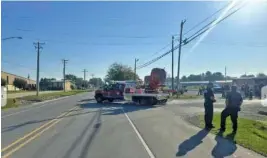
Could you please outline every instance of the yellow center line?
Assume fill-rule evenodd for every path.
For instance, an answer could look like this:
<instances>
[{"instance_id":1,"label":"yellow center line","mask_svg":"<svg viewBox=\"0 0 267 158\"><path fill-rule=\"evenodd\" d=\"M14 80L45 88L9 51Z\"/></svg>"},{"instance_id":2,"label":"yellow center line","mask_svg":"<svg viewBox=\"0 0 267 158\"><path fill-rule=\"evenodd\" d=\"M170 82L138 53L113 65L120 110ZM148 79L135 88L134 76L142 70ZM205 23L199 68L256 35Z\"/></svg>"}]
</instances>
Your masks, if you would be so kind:
<instances>
[{"instance_id":1,"label":"yellow center line","mask_svg":"<svg viewBox=\"0 0 267 158\"><path fill-rule=\"evenodd\" d=\"M76 107L72 108L68 111L63 113L56 118L52 120L37 128L35 130L20 138L15 141L1 150L2 153L12 147L21 142L25 139L27 138L38 131L47 126L58 119L59 118L60 118L76 108L77 108L79 107Z\"/></svg>"}]
</instances>

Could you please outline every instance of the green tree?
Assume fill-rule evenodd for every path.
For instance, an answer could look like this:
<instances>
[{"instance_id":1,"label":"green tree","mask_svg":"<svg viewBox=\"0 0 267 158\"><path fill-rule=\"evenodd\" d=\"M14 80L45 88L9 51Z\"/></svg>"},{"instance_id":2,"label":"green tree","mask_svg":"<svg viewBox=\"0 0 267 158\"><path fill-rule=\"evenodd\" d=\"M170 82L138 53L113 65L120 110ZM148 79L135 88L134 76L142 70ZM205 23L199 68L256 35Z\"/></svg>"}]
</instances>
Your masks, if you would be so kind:
<instances>
[{"instance_id":1,"label":"green tree","mask_svg":"<svg viewBox=\"0 0 267 158\"><path fill-rule=\"evenodd\" d=\"M72 74L66 74L65 77L66 80L72 80L70 81L76 82L77 78L78 77Z\"/></svg>"},{"instance_id":2,"label":"green tree","mask_svg":"<svg viewBox=\"0 0 267 158\"><path fill-rule=\"evenodd\" d=\"M134 72L129 66L117 63L113 63L109 68L107 72L107 74L105 78L105 81L116 80L120 81L127 80L133 80L134 78L134 74L135 76ZM140 76L136 75L136 79L139 79L139 77Z\"/></svg>"},{"instance_id":3,"label":"green tree","mask_svg":"<svg viewBox=\"0 0 267 158\"><path fill-rule=\"evenodd\" d=\"M5 79L1 78L1 86L6 86L7 83Z\"/></svg>"},{"instance_id":4,"label":"green tree","mask_svg":"<svg viewBox=\"0 0 267 158\"><path fill-rule=\"evenodd\" d=\"M101 78L92 78L89 80L89 84L91 84L96 87L104 85L103 84L103 82Z\"/></svg>"},{"instance_id":5,"label":"green tree","mask_svg":"<svg viewBox=\"0 0 267 158\"><path fill-rule=\"evenodd\" d=\"M212 73L209 71L208 70L205 74L205 80L209 80L208 81L212 79Z\"/></svg>"},{"instance_id":6,"label":"green tree","mask_svg":"<svg viewBox=\"0 0 267 158\"><path fill-rule=\"evenodd\" d=\"M42 90L50 90L48 88L50 83L52 82L50 81L54 81L57 79L53 78L41 78L39 83L41 91Z\"/></svg>"},{"instance_id":7,"label":"green tree","mask_svg":"<svg viewBox=\"0 0 267 158\"><path fill-rule=\"evenodd\" d=\"M13 85L18 88L23 89L25 89L27 84L27 81L24 80L19 78L15 78L13 82Z\"/></svg>"},{"instance_id":8,"label":"green tree","mask_svg":"<svg viewBox=\"0 0 267 158\"><path fill-rule=\"evenodd\" d=\"M186 76L182 76L181 81L187 81L187 77Z\"/></svg>"},{"instance_id":9,"label":"green tree","mask_svg":"<svg viewBox=\"0 0 267 158\"><path fill-rule=\"evenodd\" d=\"M220 72L216 72L212 74L211 82L212 81L219 80L223 80L224 79L224 75Z\"/></svg>"},{"instance_id":10,"label":"green tree","mask_svg":"<svg viewBox=\"0 0 267 158\"><path fill-rule=\"evenodd\" d=\"M263 73L259 73L258 72L257 77L265 77L267 76Z\"/></svg>"}]
</instances>

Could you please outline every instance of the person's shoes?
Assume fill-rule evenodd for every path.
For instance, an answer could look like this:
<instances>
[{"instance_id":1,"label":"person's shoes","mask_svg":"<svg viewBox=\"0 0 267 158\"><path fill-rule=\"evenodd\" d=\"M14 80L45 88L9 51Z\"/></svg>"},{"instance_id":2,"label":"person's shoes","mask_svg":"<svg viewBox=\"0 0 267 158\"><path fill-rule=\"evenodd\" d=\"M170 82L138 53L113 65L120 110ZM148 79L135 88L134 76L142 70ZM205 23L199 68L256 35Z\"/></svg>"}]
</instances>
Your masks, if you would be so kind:
<instances>
[{"instance_id":1,"label":"person's shoes","mask_svg":"<svg viewBox=\"0 0 267 158\"><path fill-rule=\"evenodd\" d=\"M210 128L215 128L215 126L213 125L211 125Z\"/></svg>"}]
</instances>

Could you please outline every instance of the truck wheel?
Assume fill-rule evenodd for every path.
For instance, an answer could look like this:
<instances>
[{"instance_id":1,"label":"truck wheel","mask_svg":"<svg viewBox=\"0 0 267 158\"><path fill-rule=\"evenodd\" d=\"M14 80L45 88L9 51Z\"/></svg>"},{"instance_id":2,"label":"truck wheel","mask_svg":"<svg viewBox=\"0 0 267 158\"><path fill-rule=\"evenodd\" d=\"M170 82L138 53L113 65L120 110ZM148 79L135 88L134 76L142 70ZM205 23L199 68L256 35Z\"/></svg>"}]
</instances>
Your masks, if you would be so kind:
<instances>
[{"instance_id":1,"label":"truck wheel","mask_svg":"<svg viewBox=\"0 0 267 158\"><path fill-rule=\"evenodd\" d=\"M157 104L158 102L158 100L157 99L153 97L152 100L151 106L152 104L152 106Z\"/></svg>"},{"instance_id":2,"label":"truck wheel","mask_svg":"<svg viewBox=\"0 0 267 158\"><path fill-rule=\"evenodd\" d=\"M102 95L97 95L95 98L97 102L98 103L102 103L103 101L103 99Z\"/></svg>"},{"instance_id":3,"label":"truck wheel","mask_svg":"<svg viewBox=\"0 0 267 158\"><path fill-rule=\"evenodd\" d=\"M109 102L113 102L114 99L108 99Z\"/></svg>"}]
</instances>

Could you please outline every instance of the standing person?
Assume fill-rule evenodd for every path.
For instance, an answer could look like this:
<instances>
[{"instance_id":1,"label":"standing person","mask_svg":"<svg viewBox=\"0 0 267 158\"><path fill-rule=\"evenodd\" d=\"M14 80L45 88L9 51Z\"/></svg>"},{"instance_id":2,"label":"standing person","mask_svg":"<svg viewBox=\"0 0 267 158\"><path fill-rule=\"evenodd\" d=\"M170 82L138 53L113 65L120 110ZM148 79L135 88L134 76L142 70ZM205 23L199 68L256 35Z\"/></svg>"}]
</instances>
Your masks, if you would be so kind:
<instances>
[{"instance_id":1,"label":"standing person","mask_svg":"<svg viewBox=\"0 0 267 158\"><path fill-rule=\"evenodd\" d=\"M243 101L243 99L240 93L238 91L237 93L237 88L236 86L232 86L231 88L231 92L229 93L228 94L226 98L226 108L222 111L221 116L221 126L220 131L225 131L225 125L226 119L229 115L231 118L231 119L233 126L233 132L236 132L237 130L237 126L238 112L240 111L240 107Z\"/></svg>"},{"instance_id":2,"label":"standing person","mask_svg":"<svg viewBox=\"0 0 267 158\"><path fill-rule=\"evenodd\" d=\"M205 101L204 100L205 116L204 115L205 122L205 128L207 129L214 128L213 123L212 125L213 115L213 103L216 102L215 97L214 99L214 94L212 89L213 85L214 84L210 83L207 85L207 89L204 91L204 95Z\"/></svg>"}]
</instances>

